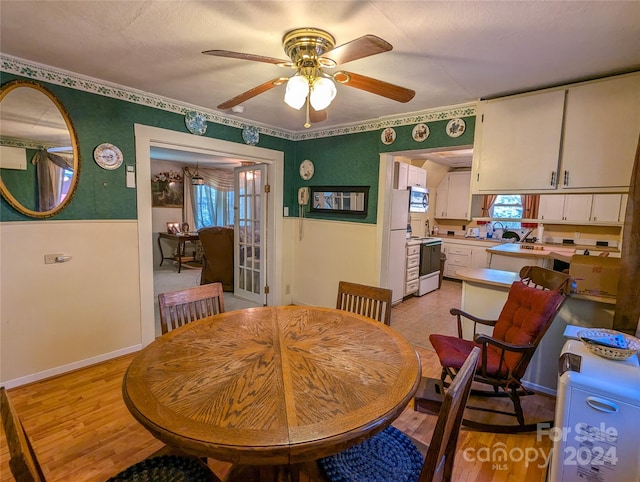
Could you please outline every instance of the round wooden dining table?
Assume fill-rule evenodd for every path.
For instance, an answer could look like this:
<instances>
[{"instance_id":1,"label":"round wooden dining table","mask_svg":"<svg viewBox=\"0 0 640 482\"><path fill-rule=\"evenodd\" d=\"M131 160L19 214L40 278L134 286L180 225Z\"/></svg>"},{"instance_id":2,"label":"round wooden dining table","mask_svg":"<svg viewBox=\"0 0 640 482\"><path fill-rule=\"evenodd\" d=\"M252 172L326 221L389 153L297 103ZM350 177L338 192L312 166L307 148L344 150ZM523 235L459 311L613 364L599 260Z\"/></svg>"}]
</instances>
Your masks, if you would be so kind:
<instances>
[{"instance_id":1,"label":"round wooden dining table","mask_svg":"<svg viewBox=\"0 0 640 482\"><path fill-rule=\"evenodd\" d=\"M231 462L238 465L261 466L267 469L313 460L337 453L385 428L406 408L417 389L422 374L418 356L408 341L388 326L360 315L329 308L292 306L253 308L229 312L192 322L157 339L138 353L127 370L123 382L123 394L126 405L135 418L157 438L170 446L188 454Z\"/></svg>"}]
</instances>

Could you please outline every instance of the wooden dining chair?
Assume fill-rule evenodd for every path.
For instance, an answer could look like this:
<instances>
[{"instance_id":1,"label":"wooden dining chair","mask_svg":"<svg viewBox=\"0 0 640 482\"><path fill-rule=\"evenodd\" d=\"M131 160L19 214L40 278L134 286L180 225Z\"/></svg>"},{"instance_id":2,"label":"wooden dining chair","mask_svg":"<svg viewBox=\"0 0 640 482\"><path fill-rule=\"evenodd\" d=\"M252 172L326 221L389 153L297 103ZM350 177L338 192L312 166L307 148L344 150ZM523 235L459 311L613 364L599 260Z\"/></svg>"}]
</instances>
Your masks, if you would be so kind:
<instances>
[{"instance_id":1,"label":"wooden dining chair","mask_svg":"<svg viewBox=\"0 0 640 482\"><path fill-rule=\"evenodd\" d=\"M223 286L220 282L216 282L176 291L158 294L162 335L170 331L193 321L220 313L225 313Z\"/></svg>"},{"instance_id":2,"label":"wooden dining chair","mask_svg":"<svg viewBox=\"0 0 640 482\"><path fill-rule=\"evenodd\" d=\"M144 480L176 480L214 482L219 482L218 478L206 465L200 458L178 455L160 455L148 458L126 469L108 480L108 482L132 482ZM7 395L5 387L0 387L0 400L1 416L10 456L9 465L16 482L47 482L30 440L15 409L12 405Z\"/></svg>"},{"instance_id":3,"label":"wooden dining chair","mask_svg":"<svg viewBox=\"0 0 640 482\"><path fill-rule=\"evenodd\" d=\"M390 326L392 301L392 290L383 288L364 285L344 281L340 281L339 283L336 307L338 309L362 315L384 323Z\"/></svg>"},{"instance_id":4,"label":"wooden dining chair","mask_svg":"<svg viewBox=\"0 0 640 482\"><path fill-rule=\"evenodd\" d=\"M474 374L480 354L480 348L475 348L469 355L455 379L445 392L430 444L427 446L412 439L397 428L390 426L374 436L333 456L324 458L315 463L302 464L301 472L314 482L356 482L372 480L425 482L440 481L451 481L459 433Z\"/></svg>"}]
</instances>

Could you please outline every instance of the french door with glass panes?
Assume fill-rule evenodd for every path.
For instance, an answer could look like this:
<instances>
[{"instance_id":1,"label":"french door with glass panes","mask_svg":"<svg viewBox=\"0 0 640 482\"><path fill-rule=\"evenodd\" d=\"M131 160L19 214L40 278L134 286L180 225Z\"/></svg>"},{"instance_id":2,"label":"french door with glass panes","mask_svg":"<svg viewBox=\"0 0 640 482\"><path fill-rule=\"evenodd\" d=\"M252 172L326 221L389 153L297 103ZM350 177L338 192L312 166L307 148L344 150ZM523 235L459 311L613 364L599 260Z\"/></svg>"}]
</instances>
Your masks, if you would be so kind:
<instances>
[{"instance_id":1,"label":"french door with glass panes","mask_svg":"<svg viewBox=\"0 0 640 482\"><path fill-rule=\"evenodd\" d=\"M266 223L261 221L267 219L267 193L265 188L267 184L267 164L257 164L235 168L235 233L236 237L234 263L234 295L265 305L268 292L266 274L267 270L266 229Z\"/></svg>"}]
</instances>

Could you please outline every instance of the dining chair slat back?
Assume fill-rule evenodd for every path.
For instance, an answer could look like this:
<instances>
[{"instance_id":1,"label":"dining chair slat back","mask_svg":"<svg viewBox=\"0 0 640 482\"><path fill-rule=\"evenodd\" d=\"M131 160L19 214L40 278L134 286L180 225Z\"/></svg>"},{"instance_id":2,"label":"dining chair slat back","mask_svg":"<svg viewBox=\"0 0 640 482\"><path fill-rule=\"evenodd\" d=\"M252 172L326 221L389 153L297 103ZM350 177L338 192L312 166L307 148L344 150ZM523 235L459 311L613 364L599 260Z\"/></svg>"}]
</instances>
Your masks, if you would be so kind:
<instances>
[{"instance_id":1,"label":"dining chair slat back","mask_svg":"<svg viewBox=\"0 0 640 482\"><path fill-rule=\"evenodd\" d=\"M459 434L466 405L469 398L476 368L480 357L480 348L475 347L468 356L456 377L446 391L427 453L420 477L418 482L447 481L452 481L453 468Z\"/></svg>"},{"instance_id":2,"label":"dining chair slat back","mask_svg":"<svg viewBox=\"0 0 640 482\"><path fill-rule=\"evenodd\" d=\"M392 294L391 290L384 288L370 286L344 281L340 281L339 283L336 307L338 309L362 315L384 323L390 325L391 316Z\"/></svg>"},{"instance_id":3,"label":"dining chair slat back","mask_svg":"<svg viewBox=\"0 0 640 482\"><path fill-rule=\"evenodd\" d=\"M176 291L164 293L158 294L162 335L174 329L196 320L221 313L225 312L223 286L220 282L216 282Z\"/></svg>"}]
</instances>

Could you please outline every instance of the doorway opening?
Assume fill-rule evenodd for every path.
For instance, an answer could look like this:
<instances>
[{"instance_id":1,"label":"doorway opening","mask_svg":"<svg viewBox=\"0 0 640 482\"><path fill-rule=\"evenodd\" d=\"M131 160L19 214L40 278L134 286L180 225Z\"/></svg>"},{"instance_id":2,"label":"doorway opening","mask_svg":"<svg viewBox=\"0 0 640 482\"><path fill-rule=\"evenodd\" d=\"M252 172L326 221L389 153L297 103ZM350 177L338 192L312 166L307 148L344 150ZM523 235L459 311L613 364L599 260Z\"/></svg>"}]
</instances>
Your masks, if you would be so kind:
<instances>
[{"instance_id":1,"label":"doorway opening","mask_svg":"<svg viewBox=\"0 0 640 482\"><path fill-rule=\"evenodd\" d=\"M278 304L282 298L281 277L276 277L274 270L278 259L282 259L281 244L277 242L282 236L282 190L284 155L282 152L215 139L147 126L135 125L137 186L139 263L141 314L140 312L142 346L151 342L157 335L155 324L155 298L153 272L153 250L149 248L155 243L151 202L151 150L157 148L165 148L182 152L196 152L210 156L265 165L270 183L270 202L264 212L264 224L271 228L265 233L265 251L263 257L266 267L265 272L270 282L268 294L264 295L264 304Z\"/></svg>"}]
</instances>

